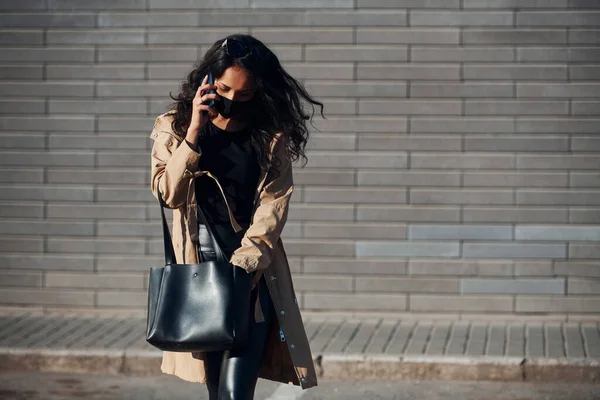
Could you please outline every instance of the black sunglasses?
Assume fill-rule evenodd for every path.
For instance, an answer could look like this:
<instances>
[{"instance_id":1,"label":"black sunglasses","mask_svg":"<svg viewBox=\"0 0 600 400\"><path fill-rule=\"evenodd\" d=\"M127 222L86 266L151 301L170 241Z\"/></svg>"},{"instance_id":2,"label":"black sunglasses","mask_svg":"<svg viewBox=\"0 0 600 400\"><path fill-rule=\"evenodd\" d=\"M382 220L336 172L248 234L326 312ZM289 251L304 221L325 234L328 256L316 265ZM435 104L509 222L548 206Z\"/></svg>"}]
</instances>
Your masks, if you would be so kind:
<instances>
[{"instance_id":1,"label":"black sunglasses","mask_svg":"<svg viewBox=\"0 0 600 400\"><path fill-rule=\"evenodd\" d=\"M260 61L266 61L268 57L268 53L262 48L258 46L249 46L236 39L229 38L222 43L221 47L225 47L227 53L230 57L237 58L243 58L249 55L254 58Z\"/></svg>"}]
</instances>

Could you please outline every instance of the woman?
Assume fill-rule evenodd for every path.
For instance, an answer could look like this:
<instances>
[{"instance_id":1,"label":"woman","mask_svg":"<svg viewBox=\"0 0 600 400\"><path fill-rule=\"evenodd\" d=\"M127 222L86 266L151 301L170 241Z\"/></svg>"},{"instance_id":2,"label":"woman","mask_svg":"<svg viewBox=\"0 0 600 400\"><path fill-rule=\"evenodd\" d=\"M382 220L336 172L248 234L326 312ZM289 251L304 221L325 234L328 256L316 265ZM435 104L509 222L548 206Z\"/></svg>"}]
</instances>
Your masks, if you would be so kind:
<instances>
[{"instance_id":1,"label":"woman","mask_svg":"<svg viewBox=\"0 0 600 400\"><path fill-rule=\"evenodd\" d=\"M252 325L249 344L239 349L220 352L163 352L161 370L189 381L206 383L211 399L252 399L258 377L298 385L304 389L318 385L308 341L297 302L288 262L280 236L287 218L289 202L293 191L292 162L303 155L309 132L305 124L314 114L314 105L319 105L323 115L323 104L313 99L295 79L285 72L276 56L260 41L249 35L232 35L215 43L206 53L201 63L189 73L170 111L157 117L151 137L154 141L152 152L151 189L155 197L161 192L166 205L173 210L173 241L178 263L194 263L215 259L214 246L205 226L198 222L197 207L201 207L221 247L234 265L253 275ZM303 109L305 103L311 104L313 112L309 117ZM207 75L209 71L215 76L215 85L208 84Z\"/></svg>"}]
</instances>

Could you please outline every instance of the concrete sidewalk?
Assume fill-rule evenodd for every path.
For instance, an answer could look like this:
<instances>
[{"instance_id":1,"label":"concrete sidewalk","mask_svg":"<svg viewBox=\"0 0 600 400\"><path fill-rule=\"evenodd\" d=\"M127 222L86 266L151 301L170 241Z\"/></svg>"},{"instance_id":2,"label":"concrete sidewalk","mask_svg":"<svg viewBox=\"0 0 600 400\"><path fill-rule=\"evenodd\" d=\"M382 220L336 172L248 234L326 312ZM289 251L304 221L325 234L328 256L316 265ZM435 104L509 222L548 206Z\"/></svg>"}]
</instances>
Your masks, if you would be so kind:
<instances>
[{"instance_id":1,"label":"concrete sidewalk","mask_svg":"<svg viewBox=\"0 0 600 400\"><path fill-rule=\"evenodd\" d=\"M424 379L596 382L600 382L600 332L598 322L570 323L513 323L470 321L415 321L377 318L367 319L344 318L339 316L310 316L305 318L305 324L319 376L329 379ZM161 351L145 342L145 317L113 317L22 314L0 316L0 371L39 371L101 373L121 373L135 375L147 375L160 374Z\"/></svg>"}]
</instances>

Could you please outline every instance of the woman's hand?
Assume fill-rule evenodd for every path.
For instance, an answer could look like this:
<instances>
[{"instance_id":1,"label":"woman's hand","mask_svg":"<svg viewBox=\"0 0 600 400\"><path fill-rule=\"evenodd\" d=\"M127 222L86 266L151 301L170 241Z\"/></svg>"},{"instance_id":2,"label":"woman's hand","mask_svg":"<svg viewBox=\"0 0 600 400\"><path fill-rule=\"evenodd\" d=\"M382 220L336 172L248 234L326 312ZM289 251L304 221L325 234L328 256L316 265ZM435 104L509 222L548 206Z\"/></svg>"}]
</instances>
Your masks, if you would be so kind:
<instances>
[{"instance_id":1,"label":"woman's hand","mask_svg":"<svg viewBox=\"0 0 600 400\"><path fill-rule=\"evenodd\" d=\"M192 102L193 109L190 124L187 131L186 140L195 148L197 144L199 134L204 126L209 120L214 118L218 115L217 111L205 104L211 100L211 99L218 100L219 96L215 93L206 93L206 91L211 89L216 91L216 86L207 84L208 76L205 76Z\"/></svg>"}]
</instances>

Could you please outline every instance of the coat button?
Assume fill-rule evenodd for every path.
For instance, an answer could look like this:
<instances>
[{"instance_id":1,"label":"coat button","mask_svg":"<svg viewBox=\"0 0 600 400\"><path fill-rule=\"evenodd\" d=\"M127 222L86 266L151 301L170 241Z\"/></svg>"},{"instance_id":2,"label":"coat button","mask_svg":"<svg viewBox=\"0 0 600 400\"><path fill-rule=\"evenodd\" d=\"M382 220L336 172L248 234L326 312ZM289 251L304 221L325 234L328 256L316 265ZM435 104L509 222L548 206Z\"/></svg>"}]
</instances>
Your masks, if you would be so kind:
<instances>
[{"instance_id":1,"label":"coat button","mask_svg":"<svg viewBox=\"0 0 600 400\"><path fill-rule=\"evenodd\" d=\"M295 347L294 343L293 345L292 343L290 346L291 349L294 349Z\"/></svg>"},{"instance_id":2,"label":"coat button","mask_svg":"<svg viewBox=\"0 0 600 400\"><path fill-rule=\"evenodd\" d=\"M294 296L293 300L296 305L297 303L297 298L295 297Z\"/></svg>"},{"instance_id":3,"label":"coat button","mask_svg":"<svg viewBox=\"0 0 600 400\"><path fill-rule=\"evenodd\" d=\"M286 313L282 310L281 312L280 310L280 314L283 315Z\"/></svg>"},{"instance_id":4,"label":"coat button","mask_svg":"<svg viewBox=\"0 0 600 400\"><path fill-rule=\"evenodd\" d=\"M306 382L306 378L304 377L302 377L301 380L301 382L305 383Z\"/></svg>"},{"instance_id":5,"label":"coat button","mask_svg":"<svg viewBox=\"0 0 600 400\"><path fill-rule=\"evenodd\" d=\"M273 276L272 276L269 278L273 281L277 278Z\"/></svg>"}]
</instances>

